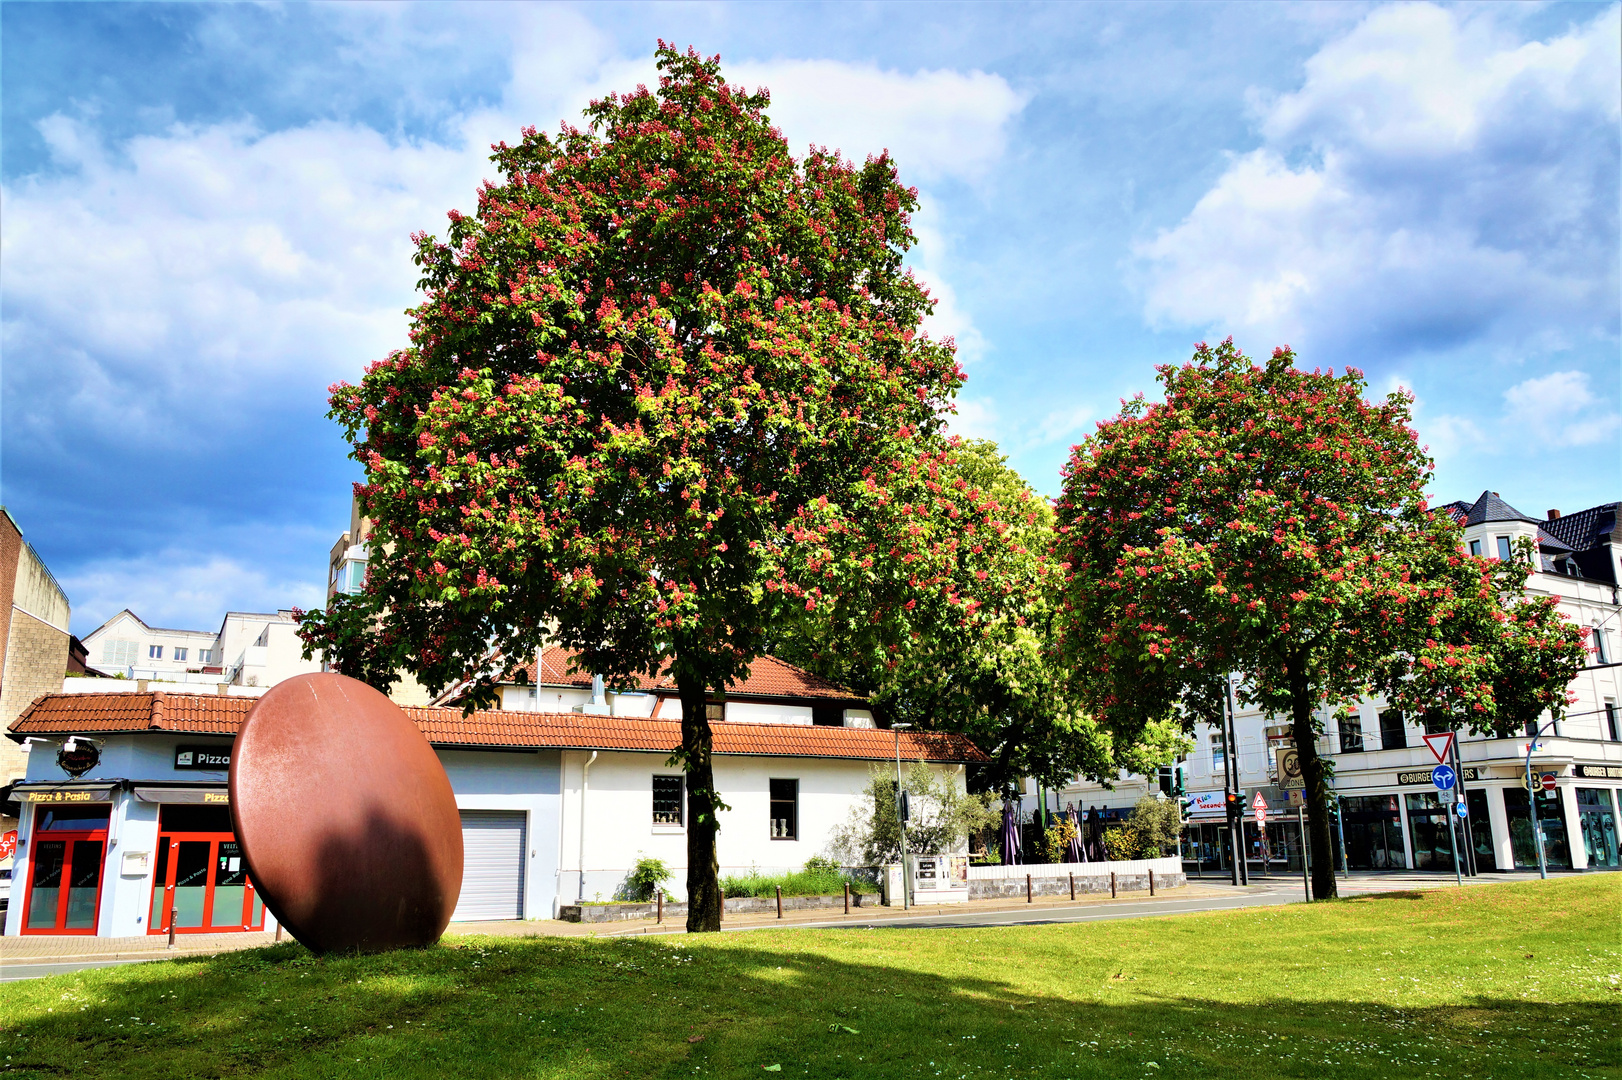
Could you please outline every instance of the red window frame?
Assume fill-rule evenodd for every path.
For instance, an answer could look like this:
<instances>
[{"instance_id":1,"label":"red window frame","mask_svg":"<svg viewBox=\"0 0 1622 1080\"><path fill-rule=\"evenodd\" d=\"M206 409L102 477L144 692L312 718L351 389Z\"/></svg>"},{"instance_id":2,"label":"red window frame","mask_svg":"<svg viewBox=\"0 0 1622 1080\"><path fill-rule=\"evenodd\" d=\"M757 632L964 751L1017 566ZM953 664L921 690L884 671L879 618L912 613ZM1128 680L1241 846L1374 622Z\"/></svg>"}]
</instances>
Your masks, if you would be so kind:
<instances>
[{"instance_id":1,"label":"red window frame","mask_svg":"<svg viewBox=\"0 0 1622 1080\"><path fill-rule=\"evenodd\" d=\"M24 898L21 927L21 934L95 936L99 926L100 904L106 876L108 829L104 827L91 830L54 830L49 832L31 831L29 840L28 877ZM94 915L90 928L68 928L64 926L70 895L74 845L80 842L98 842L103 850L98 873ZM30 928L30 917L34 895L34 881L38 865L37 852L41 842L65 842L63 861L63 885L58 887L57 910L52 927Z\"/></svg>"},{"instance_id":2,"label":"red window frame","mask_svg":"<svg viewBox=\"0 0 1622 1080\"><path fill-rule=\"evenodd\" d=\"M164 890L161 925L149 921L148 934L167 934L173 914L173 891L178 868L178 847L183 841L209 842L208 881L205 890L201 925L194 927L175 927L175 934L247 932L264 928L264 907L260 906L257 922L252 920L257 890L249 876L244 876L244 897L240 922L231 926L213 926L213 912L216 886L214 880L221 842L239 842L233 833L209 832L162 832L159 837L159 844L168 846L165 881L159 882L154 874L153 892L149 895L148 912L159 888Z\"/></svg>"}]
</instances>

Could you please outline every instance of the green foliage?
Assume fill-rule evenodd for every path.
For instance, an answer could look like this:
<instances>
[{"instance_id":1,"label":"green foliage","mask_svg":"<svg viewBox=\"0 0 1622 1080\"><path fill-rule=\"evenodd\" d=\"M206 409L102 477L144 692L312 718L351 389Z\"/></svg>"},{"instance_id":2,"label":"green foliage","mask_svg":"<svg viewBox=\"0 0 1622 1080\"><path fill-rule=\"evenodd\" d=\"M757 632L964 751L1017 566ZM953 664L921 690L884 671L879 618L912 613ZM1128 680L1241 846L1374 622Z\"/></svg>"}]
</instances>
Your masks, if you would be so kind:
<instances>
[{"instance_id":1,"label":"green foliage","mask_svg":"<svg viewBox=\"0 0 1622 1080\"><path fill-rule=\"evenodd\" d=\"M637 861L626 881L623 891L626 899L638 902L645 902L653 898L655 892L673 875L663 861L650 857L641 857Z\"/></svg>"},{"instance_id":2,"label":"green foliage","mask_svg":"<svg viewBox=\"0 0 1622 1080\"><path fill-rule=\"evenodd\" d=\"M1108 859L1114 861L1127 861L1143 858L1144 841L1137 828L1130 822L1109 827L1102 832L1102 842Z\"/></svg>"},{"instance_id":3,"label":"green foliage","mask_svg":"<svg viewBox=\"0 0 1622 1080\"><path fill-rule=\"evenodd\" d=\"M1059 863L1068 861L1069 843L1077 834L1077 829L1065 815L1059 815L1039 840L1031 861L1041 863Z\"/></svg>"},{"instance_id":4,"label":"green foliage","mask_svg":"<svg viewBox=\"0 0 1622 1080\"><path fill-rule=\"evenodd\" d=\"M969 836L999 819L991 794L966 794L958 789L956 776L945 774L923 762L914 761L907 764L905 788L909 797L910 820L907 826L908 849L914 854L947 854L960 849ZM832 831L830 850L848 865L876 866L900 861L901 841L894 770L872 765L865 797L859 800L845 823Z\"/></svg>"},{"instance_id":5,"label":"green foliage","mask_svg":"<svg viewBox=\"0 0 1622 1080\"><path fill-rule=\"evenodd\" d=\"M877 886L857 876L846 874L830 860L810 860L804 870L778 875L765 875L753 871L748 874L721 878L722 894L727 897L775 897L777 888L781 887L783 896L807 896L840 895L848 882L853 893L877 893ZM814 868L811 862L820 862Z\"/></svg>"},{"instance_id":6,"label":"green foliage","mask_svg":"<svg viewBox=\"0 0 1622 1080\"><path fill-rule=\"evenodd\" d=\"M841 869L838 863L831 859L821 856L813 856L807 860L804 866L804 870L809 873L826 873L830 872L837 873Z\"/></svg>"},{"instance_id":7,"label":"green foliage","mask_svg":"<svg viewBox=\"0 0 1622 1080\"><path fill-rule=\"evenodd\" d=\"M1322 728L1320 702L1342 703L1373 693L1440 712L1474 731L1508 733L1524 710L1539 702L1560 713L1576 654L1550 605L1522 600L1523 570L1463 554L1458 524L1425 502L1432 468L1411 427L1411 397L1401 390L1370 404L1362 372L1300 371L1286 347L1261 366L1253 364L1229 340L1213 349L1201 343L1189 365L1159 369L1165 402L1133 401L1074 449L1056 508L1057 553L1065 565L1061 647L1091 713L1113 739L1133 744L1169 722L1187 731L1220 718L1224 673L1243 672L1242 698L1267 712L1291 716L1310 801L1327 804L1327 768L1314 747ZM1335 882L1326 860L1313 878L1316 896L1334 896ZM1326 814L1312 816L1312 845L1329 850ZM1510 686L1520 702L1496 700Z\"/></svg>"},{"instance_id":8,"label":"green foliage","mask_svg":"<svg viewBox=\"0 0 1622 1080\"><path fill-rule=\"evenodd\" d=\"M1176 846L1182 828L1181 812L1176 801L1147 794L1137 801L1126 823L1136 834L1141 858L1159 858L1165 850Z\"/></svg>"},{"instance_id":9,"label":"green foliage","mask_svg":"<svg viewBox=\"0 0 1622 1080\"><path fill-rule=\"evenodd\" d=\"M293 615L302 644L302 655L305 661L320 657L335 671L368 684L386 694L399 678L401 640L379 615L374 602L368 597L339 593L330 598L325 609L295 610Z\"/></svg>"}]
</instances>

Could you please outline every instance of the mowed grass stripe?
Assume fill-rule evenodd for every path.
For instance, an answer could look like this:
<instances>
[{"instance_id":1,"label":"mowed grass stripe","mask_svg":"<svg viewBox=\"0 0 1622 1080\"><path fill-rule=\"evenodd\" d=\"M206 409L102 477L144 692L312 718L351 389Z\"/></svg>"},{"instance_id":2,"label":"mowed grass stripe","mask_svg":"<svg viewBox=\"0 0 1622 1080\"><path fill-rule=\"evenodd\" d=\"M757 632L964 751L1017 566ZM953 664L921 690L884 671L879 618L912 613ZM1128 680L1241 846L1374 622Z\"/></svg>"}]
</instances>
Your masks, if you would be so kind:
<instances>
[{"instance_id":1,"label":"mowed grass stripe","mask_svg":"<svg viewBox=\"0 0 1622 1080\"><path fill-rule=\"evenodd\" d=\"M1381 895L1336 902L1118 922L974 929L833 929L649 939L507 939L454 936L435 949L373 957L314 957L295 945L88 972L0 986L0 1066L6 1076L163 1077L923 1077L968 1078L1161 1077L1617 1077L1622 1006L1622 875L1595 875L1540 882Z\"/></svg>"}]
</instances>

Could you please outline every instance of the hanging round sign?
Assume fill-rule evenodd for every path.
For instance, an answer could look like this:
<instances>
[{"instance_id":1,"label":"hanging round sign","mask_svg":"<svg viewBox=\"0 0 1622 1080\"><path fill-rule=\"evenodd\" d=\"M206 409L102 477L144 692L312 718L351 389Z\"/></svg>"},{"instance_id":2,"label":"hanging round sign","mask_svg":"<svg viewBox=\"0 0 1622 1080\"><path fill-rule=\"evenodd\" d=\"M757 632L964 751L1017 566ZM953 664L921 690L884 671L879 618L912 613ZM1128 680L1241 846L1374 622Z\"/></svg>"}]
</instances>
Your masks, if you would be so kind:
<instances>
[{"instance_id":1,"label":"hanging round sign","mask_svg":"<svg viewBox=\"0 0 1622 1080\"><path fill-rule=\"evenodd\" d=\"M56 756L57 765L71 777L78 778L100 763L100 753L95 744L87 740L70 737L63 743Z\"/></svg>"}]
</instances>

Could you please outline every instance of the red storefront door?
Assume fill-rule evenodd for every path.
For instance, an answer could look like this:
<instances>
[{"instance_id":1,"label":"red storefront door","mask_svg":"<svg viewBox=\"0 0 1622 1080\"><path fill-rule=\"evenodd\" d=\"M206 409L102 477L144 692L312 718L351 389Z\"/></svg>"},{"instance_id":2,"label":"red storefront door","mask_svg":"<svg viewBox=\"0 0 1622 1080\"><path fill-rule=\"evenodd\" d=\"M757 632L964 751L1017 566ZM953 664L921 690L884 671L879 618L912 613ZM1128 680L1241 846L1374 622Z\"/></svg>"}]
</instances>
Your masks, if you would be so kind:
<instances>
[{"instance_id":1,"label":"red storefront door","mask_svg":"<svg viewBox=\"0 0 1622 1080\"><path fill-rule=\"evenodd\" d=\"M30 842L29 877L23 917L23 933L95 935L99 906L109 810L107 806L36 807L35 823Z\"/></svg>"},{"instance_id":2,"label":"red storefront door","mask_svg":"<svg viewBox=\"0 0 1622 1080\"><path fill-rule=\"evenodd\" d=\"M148 922L148 933L168 933L172 916L175 933L214 933L263 929L265 910L249 879L239 843L230 831L221 831L219 825L229 826L229 817L223 808L164 806L162 815L152 898Z\"/></svg>"}]
</instances>

